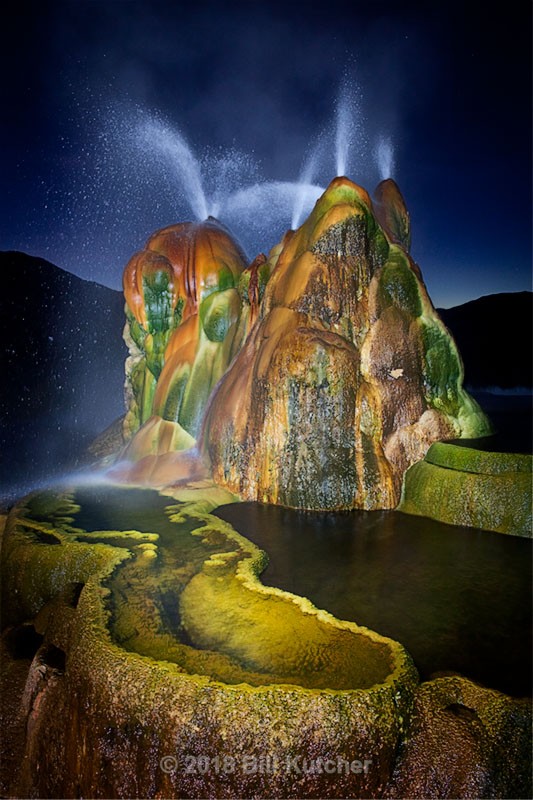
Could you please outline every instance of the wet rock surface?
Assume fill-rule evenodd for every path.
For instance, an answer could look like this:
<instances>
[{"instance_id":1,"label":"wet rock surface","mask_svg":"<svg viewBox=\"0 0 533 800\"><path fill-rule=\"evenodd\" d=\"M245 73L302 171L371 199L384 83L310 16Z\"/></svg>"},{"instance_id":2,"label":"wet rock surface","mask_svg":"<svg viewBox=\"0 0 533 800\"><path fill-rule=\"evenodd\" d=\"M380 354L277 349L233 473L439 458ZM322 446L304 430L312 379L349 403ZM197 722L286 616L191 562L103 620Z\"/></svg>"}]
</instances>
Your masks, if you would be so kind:
<instances>
[{"instance_id":1,"label":"wet rock surface","mask_svg":"<svg viewBox=\"0 0 533 800\"><path fill-rule=\"evenodd\" d=\"M475 796L526 796L530 703L482 688L461 677L441 678L418 685L409 657L399 644L320 612L303 599L265 588L257 579L259 550L208 513L214 506L205 485L181 498L158 498L159 513L167 508L166 521L154 531L154 519L141 518L151 493L130 490L131 510L122 498L110 518L108 506L92 506L93 525L87 522L88 490L54 492L30 498L10 515L3 551L4 598L3 611L11 639L33 644L24 661L28 672L19 707L24 724L22 768L9 778L9 796L91 797L389 797ZM365 688L305 688L312 674L328 675L329 665L320 663L320 638L325 632L334 636L325 650L344 675L343 653L348 653L337 632L358 647L365 642L384 651L386 672L375 672ZM306 665L295 664L300 679L290 686L269 673L265 659L289 657L287 634L302 654L310 644ZM166 524L193 549L168 549ZM220 667L239 679L232 685L215 674ZM214 602L208 585L225 587L218 604ZM253 685L251 667L268 680L264 685ZM34 635L20 638L20 630L31 619ZM479 760L471 769L461 762L467 754ZM249 651L263 626L256 655ZM243 613L254 616L246 624L234 617ZM137 530L123 528L136 518ZM121 517L123 527L108 524Z\"/></svg>"},{"instance_id":2,"label":"wet rock surface","mask_svg":"<svg viewBox=\"0 0 533 800\"><path fill-rule=\"evenodd\" d=\"M531 537L532 531L531 479L532 457L525 453L501 453L464 447L455 444L438 442L432 445L423 461L413 465L406 473L401 502L397 508L407 513L430 517L452 524L485 529L518 536Z\"/></svg>"},{"instance_id":3,"label":"wet rock surface","mask_svg":"<svg viewBox=\"0 0 533 800\"><path fill-rule=\"evenodd\" d=\"M204 423L201 444L211 460L214 480L245 499L309 509L392 508L398 504L404 470L423 457L431 443L441 439L488 434L490 426L481 409L462 387L462 363L452 338L432 306L419 271L406 250L409 240L407 216L397 188L386 186L380 196L380 216L365 190L342 177L332 182L305 223L296 232L287 235L272 259L272 273L260 308L258 320L230 368L214 392Z\"/></svg>"},{"instance_id":4,"label":"wet rock surface","mask_svg":"<svg viewBox=\"0 0 533 800\"><path fill-rule=\"evenodd\" d=\"M126 366L126 391L127 413L124 425L125 435L129 440L145 423L149 426L140 437L136 437L122 457L136 461L144 456L186 449L194 444L208 397L240 346L248 327L250 314L258 308L260 263L256 261L240 279L247 265L244 255L227 230L216 219L210 218L202 223L183 223L167 227L153 234L143 250L133 256L126 266L123 278L127 320L124 335L130 351ZM164 430L154 430L153 419L164 423Z\"/></svg>"}]
</instances>

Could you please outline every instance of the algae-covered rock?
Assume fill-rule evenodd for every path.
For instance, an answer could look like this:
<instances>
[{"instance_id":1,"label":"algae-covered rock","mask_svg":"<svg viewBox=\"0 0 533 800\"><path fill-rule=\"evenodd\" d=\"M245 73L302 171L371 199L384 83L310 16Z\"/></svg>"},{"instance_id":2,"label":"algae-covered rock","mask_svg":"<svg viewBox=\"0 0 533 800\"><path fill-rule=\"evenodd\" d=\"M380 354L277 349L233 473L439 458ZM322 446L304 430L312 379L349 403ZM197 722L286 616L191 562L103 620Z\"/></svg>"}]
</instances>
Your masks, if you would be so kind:
<instances>
[{"instance_id":1,"label":"algae-covered rock","mask_svg":"<svg viewBox=\"0 0 533 800\"><path fill-rule=\"evenodd\" d=\"M409 241L408 216L397 187L387 184L378 192L381 211L379 215L365 190L342 177L332 182L305 223L272 253L271 273L259 311L258 320L232 365L217 387L204 420L201 445L211 461L215 481L245 499L310 509L391 508L398 503L404 470L423 457L432 442L447 438L482 436L491 428L476 402L462 389L463 367L454 342L432 306L419 271L406 252Z\"/></svg>"},{"instance_id":2,"label":"algae-covered rock","mask_svg":"<svg viewBox=\"0 0 533 800\"><path fill-rule=\"evenodd\" d=\"M249 321L251 302L243 302L240 289L240 277L246 264L244 255L224 227L212 217L202 223L183 223L162 229L151 236L144 249L131 258L124 271L124 288L127 318L125 336L130 352L126 367L126 400L128 409L125 421L125 433L128 440L144 424L149 423L152 439L155 433L152 417L157 417L169 423L161 433L159 444L148 445L145 433L128 453L128 458L135 459L153 453L187 448L196 437L205 405L213 387L222 375L240 346ZM173 424L179 433L168 433Z\"/></svg>"},{"instance_id":3,"label":"algae-covered rock","mask_svg":"<svg viewBox=\"0 0 533 800\"><path fill-rule=\"evenodd\" d=\"M399 510L408 513L431 517L450 524L461 525L522 536L532 536L532 459L531 455L489 452L442 442L432 445L423 461L413 465L406 473Z\"/></svg>"},{"instance_id":4,"label":"algae-covered rock","mask_svg":"<svg viewBox=\"0 0 533 800\"><path fill-rule=\"evenodd\" d=\"M401 748L393 779L385 794L389 798L504 798L531 798L531 771L516 767L520 764L527 765L531 755L530 699L516 700L480 686L460 676L446 676L421 684L416 694L408 734Z\"/></svg>"},{"instance_id":5,"label":"algae-covered rock","mask_svg":"<svg viewBox=\"0 0 533 800\"><path fill-rule=\"evenodd\" d=\"M395 181L389 178L380 182L373 193L373 204L377 220L388 236L391 241L400 244L408 252L410 248L411 239L410 218L404 199Z\"/></svg>"},{"instance_id":6,"label":"algae-covered rock","mask_svg":"<svg viewBox=\"0 0 533 800\"><path fill-rule=\"evenodd\" d=\"M207 511L215 500L231 501L232 496L206 485L180 489L181 500L157 500L152 492L127 489L112 495L111 509L97 492L93 501L87 489L49 492L32 496L10 514L3 548L4 644L33 635L35 653L17 711L24 723L19 758L6 786L6 797L277 797L281 798L330 797L530 797L531 704L479 686L461 676L441 677L418 686L412 662L401 645L352 623L339 621L302 598L262 585L258 579L265 557L254 545ZM144 530L82 530L77 513L95 514L102 525L102 508L107 508L109 522L137 520ZM161 511L148 517L145 510L156 507Z\"/></svg>"},{"instance_id":7,"label":"algae-covered rock","mask_svg":"<svg viewBox=\"0 0 533 800\"><path fill-rule=\"evenodd\" d=\"M21 770L11 786L11 796L174 797L330 797L379 796L390 779L418 680L410 658L401 645L358 626L337 620L300 598L262 585L258 579L264 557L253 545L220 520L200 510L196 502L173 505L151 533L115 530L85 531L69 522L57 524L67 507L75 514L74 497L45 496L33 507L12 511L4 552L5 596L19 598L6 611L6 623L12 627L32 621L43 639L28 678L26 747ZM55 539L36 539L36 531Z\"/></svg>"}]
</instances>

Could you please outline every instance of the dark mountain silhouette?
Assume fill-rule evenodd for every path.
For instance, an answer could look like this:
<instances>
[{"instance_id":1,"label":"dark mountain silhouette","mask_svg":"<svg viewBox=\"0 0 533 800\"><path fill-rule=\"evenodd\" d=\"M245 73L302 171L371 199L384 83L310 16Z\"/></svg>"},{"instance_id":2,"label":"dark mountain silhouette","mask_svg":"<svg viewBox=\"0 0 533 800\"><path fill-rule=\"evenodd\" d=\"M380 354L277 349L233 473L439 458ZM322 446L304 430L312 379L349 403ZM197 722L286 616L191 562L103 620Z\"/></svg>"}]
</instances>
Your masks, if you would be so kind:
<instances>
[{"instance_id":1,"label":"dark mountain silhouette","mask_svg":"<svg viewBox=\"0 0 533 800\"><path fill-rule=\"evenodd\" d=\"M449 309L438 309L439 314L455 338L465 366L465 384L471 388L496 387L506 389L532 386L533 351L532 346L532 326L533 292L516 292L488 295Z\"/></svg>"},{"instance_id":2,"label":"dark mountain silhouette","mask_svg":"<svg viewBox=\"0 0 533 800\"><path fill-rule=\"evenodd\" d=\"M42 259L17 252L1 252L0 257L0 331L1 335L0 366L2 381L0 396L0 496L8 496L51 478L77 465L90 442L115 419L124 413L123 391L126 350L122 337L124 306L122 293L79 278Z\"/></svg>"},{"instance_id":3,"label":"dark mountain silhouette","mask_svg":"<svg viewBox=\"0 0 533 800\"><path fill-rule=\"evenodd\" d=\"M532 324L533 292L518 292L488 295L449 309L439 309L439 314L453 335L463 359L465 371L465 384L492 421L496 435L476 444L484 449L507 450L518 452L531 452L533 442L531 393L533 360L532 349Z\"/></svg>"}]
</instances>

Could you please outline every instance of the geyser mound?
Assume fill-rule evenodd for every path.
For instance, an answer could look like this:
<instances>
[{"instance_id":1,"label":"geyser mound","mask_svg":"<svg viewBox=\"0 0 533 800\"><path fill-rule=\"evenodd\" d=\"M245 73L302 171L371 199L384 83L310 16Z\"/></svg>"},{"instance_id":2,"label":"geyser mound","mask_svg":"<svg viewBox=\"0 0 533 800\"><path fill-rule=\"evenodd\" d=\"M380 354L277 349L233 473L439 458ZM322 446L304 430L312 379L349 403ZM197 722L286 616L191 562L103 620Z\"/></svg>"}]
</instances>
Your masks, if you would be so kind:
<instances>
[{"instance_id":1,"label":"geyser mound","mask_svg":"<svg viewBox=\"0 0 533 800\"><path fill-rule=\"evenodd\" d=\"M422 458L433 441L486 435L491 429L481 410L462 388L463 368L457 348L430 301L418 267L409 256L410 220L399 188L389 178L377 187L374 204L366 191L346 178L336 178L317 202L309 218L270 252L269 258L259 257L247 270L228 233L212 220L197 226L175 226L153 236L144 255L134 257L126 269L125 282L129 314L130 367L128 371L130 392L129 432L142 425L124 454L137 461L134 478L155 485L172 484L187 475L187 458L175 452L197 446L215 482L243 498L307 509L393 508L399 503L403 475L409 466Z\"/></svg>"},{"instance_id":2,"label":"geyser mound","mask_svg":"<svg viewBox=\"0 0 533 800\"><path fill-rule=\"evenodd\" d=\"M124 428L125 438L130 440L120 458L134 462L144 460L138 469L145 479L149 473L151 481L171 482L180 477L204 473L191 453L177 465L174 457L177 451L188 450L194 447L209 396L240 348L258 310L260 283L265 281L263 265L266 259L258 259L248 270L243 252L223 225L211 217L201 223L182 223L164 228L151 236L144 249L130 259L123 274L126 305L125 339L130 353L126 363L126 395L127 411Z\"/></svg>"}]
</instances>

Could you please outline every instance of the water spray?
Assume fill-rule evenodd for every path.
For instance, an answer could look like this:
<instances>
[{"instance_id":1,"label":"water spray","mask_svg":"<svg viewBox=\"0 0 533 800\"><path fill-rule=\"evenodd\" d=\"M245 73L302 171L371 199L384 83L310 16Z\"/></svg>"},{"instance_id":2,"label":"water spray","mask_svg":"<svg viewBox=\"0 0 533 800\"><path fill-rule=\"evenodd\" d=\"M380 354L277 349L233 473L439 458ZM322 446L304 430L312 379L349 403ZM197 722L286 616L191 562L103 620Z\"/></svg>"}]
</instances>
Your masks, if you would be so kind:
<instances>
[{"instance_id":1,"label":"water spray","mask_svg":"<svg viewBox=\"0 0 533 800\"><path fill-rule=\"evenodd\" d=\"M374 150L374 156L378 167L380 178L382 181L393 177L394 167L394 150L391 139L388 137L380 136Z\"/></svg>"},{"instance_id":2,"label":"water spray","mask_svg":"<svg viewBox=\"0 0 533 800\"><path fill-rule=\"evenodd\" d=\"M150 148L153 154L165 160L173 169L178 180L178 185L183 191L183 195L196 219L200 221L206 219L210 213L204 189L200 165L182 134L176 129L171 127L152 117L148 117L140 122L138 128L139 143Z\"/></svg>"}]
</instances>

